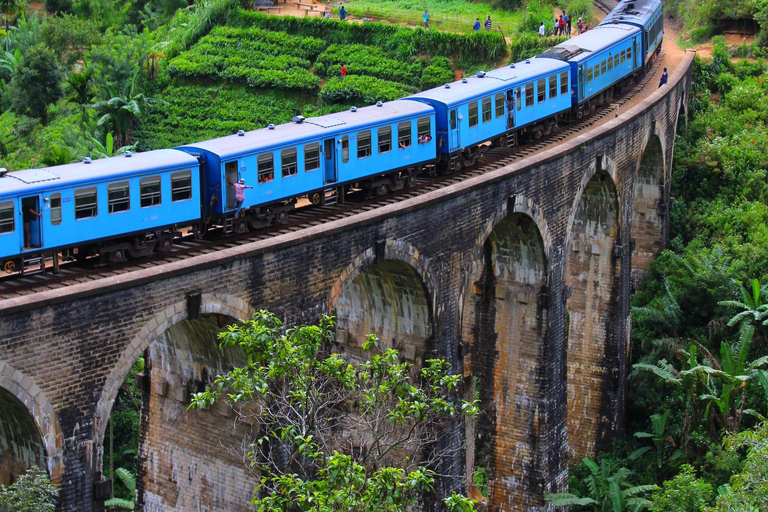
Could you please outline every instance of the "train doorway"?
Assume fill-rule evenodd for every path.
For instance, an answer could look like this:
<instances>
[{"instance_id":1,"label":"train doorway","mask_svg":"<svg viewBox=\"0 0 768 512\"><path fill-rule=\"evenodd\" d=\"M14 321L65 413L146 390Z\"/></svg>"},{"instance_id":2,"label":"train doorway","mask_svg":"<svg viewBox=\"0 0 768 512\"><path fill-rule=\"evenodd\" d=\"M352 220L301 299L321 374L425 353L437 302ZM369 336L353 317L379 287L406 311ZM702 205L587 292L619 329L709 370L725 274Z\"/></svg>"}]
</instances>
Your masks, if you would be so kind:
<instances>
[{"instance_id":1,"label":"train doorway","mask_svg":"<svg viewBox=\"0 0 768 512\"><path fill-rule=\"evenodd\" d=\"M458 149L460 145L460 140L458 118L457 109L450 109L449 120L450 125L449 129L450 149L451 152Z\"/></svg>"},{"instance_id":2,"label":"train doorway","mask_svg":"<svg viewBox=\"0 0 768 512\"><path fill-rule=\"evenodd\" d=\"M236 191L234 185L239 180L238 171L238 161L232 161L225 164L226 193L226 210L234 209L236 206L236 197L235 199Z\"/></svg>"},{"instance_id":3,"label":"train doorway","mask_svg":"<svg viewBox=\"0 0 768 512\"><path fill-rule=\"evenodd\" d=\"M22 198L22 215L24 227L24 249L32 249L42 247L42 214L40 206L40 196L31 196Z\"/></svg>"},{"instance_id":4,"label":"train doorway","mask_svg":"<svg viewBox=\"0 0 768 512\"><path fill-rule=\"evenodd\" d=\"M336 165L336 156L335 139L326 139L324 142L325 166L325 183L333 183L337 181Z\"/></svg>"}]
</instances>

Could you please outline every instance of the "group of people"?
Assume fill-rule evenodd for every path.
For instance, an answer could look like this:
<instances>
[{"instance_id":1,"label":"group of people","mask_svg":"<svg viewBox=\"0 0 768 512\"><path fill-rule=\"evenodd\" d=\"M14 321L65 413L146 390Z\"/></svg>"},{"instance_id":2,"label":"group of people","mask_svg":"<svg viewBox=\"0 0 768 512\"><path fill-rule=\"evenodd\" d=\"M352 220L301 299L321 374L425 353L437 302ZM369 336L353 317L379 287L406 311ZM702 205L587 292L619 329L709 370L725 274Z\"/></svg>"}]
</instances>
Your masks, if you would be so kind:
<instances>
[{"instance_id":1,"label":"group of people","mask_svg":"<svg viewBox=\"0 0 768 512\"><path fill-rule=\"evenodd\" d=\"M570 37L572 33L572 21L565 11L559 17L555 19L553 27L553 35L558 36L565 36ZM577 33L581 34L587 31L588 27L580 16L577 22ZM546 36L547 29L543 20L540 24L538 31L540 37Z\"/></svg>"},{"instance_id":2,"label":"group of people","mask_svg":"<svg viewBox=\"0 0 768 512\"><path fill-rule=\"evenodd\" d=\"M491 31L492 26L492 22L490 14L484 22L483 25L486 31ZM481 22L478 16L475 21L473 26L473 30L478 32L481 28Z\"/></svg>"}]
</instances>

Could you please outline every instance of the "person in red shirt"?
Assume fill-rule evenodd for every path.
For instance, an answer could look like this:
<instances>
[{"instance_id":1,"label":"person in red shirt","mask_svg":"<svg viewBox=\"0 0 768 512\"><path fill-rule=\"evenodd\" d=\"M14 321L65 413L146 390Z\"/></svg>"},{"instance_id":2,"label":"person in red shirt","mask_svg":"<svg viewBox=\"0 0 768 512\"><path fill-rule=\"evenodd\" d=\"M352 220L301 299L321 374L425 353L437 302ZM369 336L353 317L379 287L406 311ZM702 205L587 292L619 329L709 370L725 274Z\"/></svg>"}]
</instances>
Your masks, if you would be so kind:
<instances>
[{"instance_id":1,"label":"person in red shirt","mask_svg":"<svg viewBox=\"0 0 768 512\"><path fill-rule=\"evenodd\" d=\"M345 79L346 75L347 75L346 68L344 64L342 64L341 69L341 78L342 80Z\"/></svg>"},{"instance_id":2,"label":"person in red shirt","mask_svg":"<svg viewBox=\"0 0 768 512\"><path fill-rule=\"evenodd\" d=\"M565 22L563 19L562 15L559 16L558 25L558 29L559 35L565 35Z\"/></svg>"}]
</instances>

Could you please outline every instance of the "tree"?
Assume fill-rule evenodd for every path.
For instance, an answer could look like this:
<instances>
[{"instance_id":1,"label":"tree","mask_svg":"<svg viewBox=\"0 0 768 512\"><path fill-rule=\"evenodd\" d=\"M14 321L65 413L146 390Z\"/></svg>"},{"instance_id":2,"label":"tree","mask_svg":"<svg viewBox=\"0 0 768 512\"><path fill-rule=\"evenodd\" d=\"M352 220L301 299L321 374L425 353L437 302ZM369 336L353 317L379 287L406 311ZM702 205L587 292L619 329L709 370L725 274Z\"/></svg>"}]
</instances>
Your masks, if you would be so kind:
<instances>
[{"instance_id":1,"label":"tree","mask_svg":"<svg viewBox=\"0 0 768 512\"><path fill-rule=\"evenodd\" d=\"M667 410L664 414L655 414L650 417L653 427L652 432L635 432L634 436L643 439L651 439L655 450L655 470L657 482L660 483L661 474L661 470L666 460L666 449L668 444L674 446L674 441L671 436L667 434L666 429L667 420L671 411ZM647 446L636 450L630 455L630 459L636 459L652 449L653 448ZM681 455L681 450L675 450L669 459L675 459Z\"/></svg>"},{"instance_id":2,"label":"tree","mask_svg":"<svg viewBox=\"0 0 768 512\"><path fill-rule=\"evenodd\" d=\"M191 409L209 408L216 400L225 400L234 410L238 419L254 426L243 461L259 475L260 481L253 503L262 511L401 511L415 505L422 493L435 491L435 478L451 470L450 465L459 448L441 440L447 425L477 412L477 403L458 400L461 375L452 375L446 362L439 359L427 360L417 373L411 364L400 361L398 352L394 349L380 350L376 336L369 336L363 346L371 355L367 362L353 364L334 351L334 318L324 316L316 326L300 326L283 333L281 322L271 313L261 310L249 322L231 327L219 336L223 346L239 346L247 357L247 364L217 377L212 387L194 395ZM472 510L472 500L455 494L443 497L447 505L455 510Z\"/></svg>"},{"instance_id":3,"label":"tree","mask_svg":"<svg viewBox=\"0 0 768 512\"><path fill-rule=\"evenodd\" d=\"M764 422L753 430L748 431L726 437L723 441L724 448L731 452L735 452L746 449L746 455L742 470L731 478L731 482L720 489L715 512L755 512L768 510L768 454L768 423Z\"/></svg>"},{"instance_id":4,"label":"tree","mask_svg":"<svg viewBox=\"0 0 768 512\"><path fill-rule=\"evenodd\" d=\"M13 102L12 107L15 112L22 114L29 114L40 119L45 126L48 120L47 107L62 97L63 93L61 83L63 79L63 72L54 54L41 42L32 48L22 57L22 61L13 74L12 87Z\"/></svg>"},{"instance_id":5,"label":"tree","mask_svg":"<svg viewBox=\"0 0 768 512\"><path fill-rule=\"evenodd\" d=\"M684 464L681 468L681 472L669 481L665 482L661 489L655 492L652 496L653 505L650 510L661 512L700 512L708 509L714 499L715 494L711 485L696 477L694 470L690 465Z\"/></svg>"},{"instance_id":6,"label":"tree","mask_svg":"<svg viewBox=\"0 0 768 512\"><path fill-rule=\"evenodd\" d=\"M10 47L9 45L10 41L10 20L13 15L22 10L26 6L26 2L23 0L0 0L0 10L3 14L5 19L5 28L6 42L5 51L9 51Z\"/></svg>"},{"instance_id":7,"label":"tree","mask_svg":"<svg viewBox=\"0 0 768 512\"><path fill-rule=\"evenodd\" d=\"M34 465L14 483L8 487L0 486L0 512L54 512L57 503L58 491L51 482L46 473Z\"/></svg>"}]
</instances>

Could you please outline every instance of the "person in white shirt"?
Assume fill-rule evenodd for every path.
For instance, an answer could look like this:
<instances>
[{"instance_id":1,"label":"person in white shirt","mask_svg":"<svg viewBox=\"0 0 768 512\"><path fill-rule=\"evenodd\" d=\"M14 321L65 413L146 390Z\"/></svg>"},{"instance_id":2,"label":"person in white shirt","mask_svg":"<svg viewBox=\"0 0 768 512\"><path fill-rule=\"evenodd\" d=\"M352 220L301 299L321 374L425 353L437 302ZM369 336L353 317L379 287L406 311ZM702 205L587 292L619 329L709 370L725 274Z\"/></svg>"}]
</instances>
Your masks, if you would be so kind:
<instances>
[{"instance_id":1,"label":"person in white shirt","mask_svg":"<svg viewBox=\"0 0 768 512\"><path fill-rule=\"evenodd\" d=\"M544 37L545 35L546 28L545 27L544 22L541 22L541 23L538 30L539 34L540 37Z\"/></svg>"}]
</instances>

